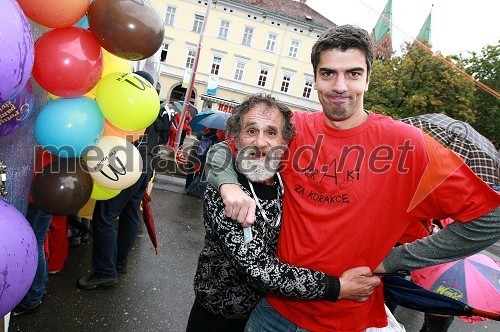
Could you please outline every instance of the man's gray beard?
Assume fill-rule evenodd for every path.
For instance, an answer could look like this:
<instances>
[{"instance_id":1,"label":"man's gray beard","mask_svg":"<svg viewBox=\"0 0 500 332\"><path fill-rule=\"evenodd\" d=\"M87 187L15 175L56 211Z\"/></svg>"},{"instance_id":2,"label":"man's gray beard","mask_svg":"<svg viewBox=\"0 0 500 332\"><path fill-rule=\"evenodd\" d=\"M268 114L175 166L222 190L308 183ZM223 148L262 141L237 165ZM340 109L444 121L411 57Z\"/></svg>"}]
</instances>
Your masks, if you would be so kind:
<instances>
[{"instance_id":1,"label":"man's gray beard","mask_svg":"<svg viewBox=\"0 0 500 332\"><path fill-rule=\"evenodd\" d=\"M259 160L253 160L249 158L247 152L250 152L250 150L242 151L244 156L238 156L236 161L236 165L239 172L246 176L251 182L263 182L267 180L272 178L277 172L280 166L281 162L281 158L277 157L282 155L284 151L277 149L273 150L275 151L270 151L266 156L266 158Z\"/></svg>"}]
</instances>

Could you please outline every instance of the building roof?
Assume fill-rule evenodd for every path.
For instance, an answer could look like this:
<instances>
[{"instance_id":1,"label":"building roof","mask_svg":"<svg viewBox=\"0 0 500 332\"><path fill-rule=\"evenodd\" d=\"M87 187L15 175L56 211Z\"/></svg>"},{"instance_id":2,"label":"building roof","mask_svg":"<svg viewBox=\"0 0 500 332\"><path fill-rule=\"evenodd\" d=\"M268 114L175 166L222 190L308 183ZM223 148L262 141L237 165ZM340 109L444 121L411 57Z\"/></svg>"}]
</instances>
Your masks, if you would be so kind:
<instances>
[{"instance_id":1,"label":"building roof","mask_svg":"<svg viewBox=\"0 0 500 332\"><path fill-rule=\"evenodd\" d=\"M375 44L378 44L381 40L387 33L391 33L392 11L392 0L388 0L388 1L380 17L372 31Z\"/></svg>"},{"instance_id":2,"label":"building roof","mask_svg":"<svg viewBox=\"0 0 500 332\"><path fill-rule=\"evenodd\" d=\"M245 4L263 9L267 12L277 15L292 18L307 25L320 27L326 29L335 26L335 24L308 6L305 1L281 0L230 0L230 2Z\"/></svg>"},{"instance_id":3,"label":"building roof","mask_svg":"<svg viewBox=\"0 0 500 332\"><path fill-rule=\"evenodd\" d=\"M431 44L431 19L432 9L431 11L428 15L417 37L417 40Z\"/></svg>"}]
</instances>

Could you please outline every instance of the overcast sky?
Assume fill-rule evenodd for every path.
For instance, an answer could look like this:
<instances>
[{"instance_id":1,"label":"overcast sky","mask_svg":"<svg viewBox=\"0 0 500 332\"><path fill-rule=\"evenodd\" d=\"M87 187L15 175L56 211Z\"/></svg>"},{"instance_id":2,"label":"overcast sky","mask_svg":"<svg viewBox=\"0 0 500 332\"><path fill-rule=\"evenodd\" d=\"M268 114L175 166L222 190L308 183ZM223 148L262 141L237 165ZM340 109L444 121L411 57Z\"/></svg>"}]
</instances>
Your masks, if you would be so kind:
<instances>
[{"instance_id":1,"label":"overcast sky","mask_svg":"<svg viewBox=\"0 0 500 332\"><path fill-rule=\"evenodd\" d=\"M480 51L485 45L496 45L500 37L500 20L498 16L500 4L498 0L392 0L392 12L393 28L392 32L393 44L393 49L400 54L401 44L417 36L430 11L433 3L432 16L431 35L432 51L441 51L443 55L457 54L461 53L466 56L468 51ZM307 0L307 5L337 24L355 24L371 32L388 0Z\"/></svg>"}]
</instances>

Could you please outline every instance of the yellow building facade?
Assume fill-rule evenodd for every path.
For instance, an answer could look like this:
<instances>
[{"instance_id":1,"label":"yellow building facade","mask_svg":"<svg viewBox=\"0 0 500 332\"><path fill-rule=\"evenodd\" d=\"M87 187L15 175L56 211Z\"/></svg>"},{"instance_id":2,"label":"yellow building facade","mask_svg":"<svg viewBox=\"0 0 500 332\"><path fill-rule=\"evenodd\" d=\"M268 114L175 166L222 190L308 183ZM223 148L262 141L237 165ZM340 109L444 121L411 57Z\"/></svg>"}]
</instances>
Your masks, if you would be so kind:
<instances>
[{"instance_id":1,"label":"yellow building facade","mask_svg":"<svg viewBox=\"0 0 500 332\"><path fill-rule=\"evenodd\" d=\"M294 110L309 111L321 110L321 106L313 89L313 73L310 57L311 47L325 28L325 24L316 23L313 16L302 13L297 16L284 15L274 11L253 5L251 1L212 0L208 1L190 0L153 0L152 3L164 20L165 28L164 43L156 55L160 60L159 72L160 97L169 100L183 100L188 86L189 74L195 71L195 79L191 96L191 102L199 111L208 109L230 111L232 107L241 102L248 95L255 93L269 93ZM292 5L305 6L305 1L301 1ZM292 0L280 0L284 4L296 2ZM199 50L200 55L196 68L196 55Z\"/></svg>"}]
</instances>

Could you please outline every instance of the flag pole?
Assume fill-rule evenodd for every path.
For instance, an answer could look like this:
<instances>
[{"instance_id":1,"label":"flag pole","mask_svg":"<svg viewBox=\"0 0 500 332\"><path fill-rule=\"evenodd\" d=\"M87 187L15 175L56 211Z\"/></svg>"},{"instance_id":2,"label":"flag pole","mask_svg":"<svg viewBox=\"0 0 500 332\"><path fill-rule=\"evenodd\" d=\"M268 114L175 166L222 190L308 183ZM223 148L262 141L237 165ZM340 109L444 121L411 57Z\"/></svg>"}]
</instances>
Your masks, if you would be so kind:
<instances>
[{"instance_id":1,"label":"flag pole","mask_svg":"<svg viewBox=\"0 0 500 332\"><path fill-rule=\"evenodd\" d=\"M185 120L189 111L189 103L193 89L199 60L202 46L205 29L207 25L209 10L210 10L211 2L207 2L207 7L200 36L198 44L197 51L193 67L193 71L190 78L186 92L183 104L183 108L181 114L181 116L176 133L174 147L174 151L177 152L180 147L180 142L184 125Z\"/></svg>"}]
</instances>

